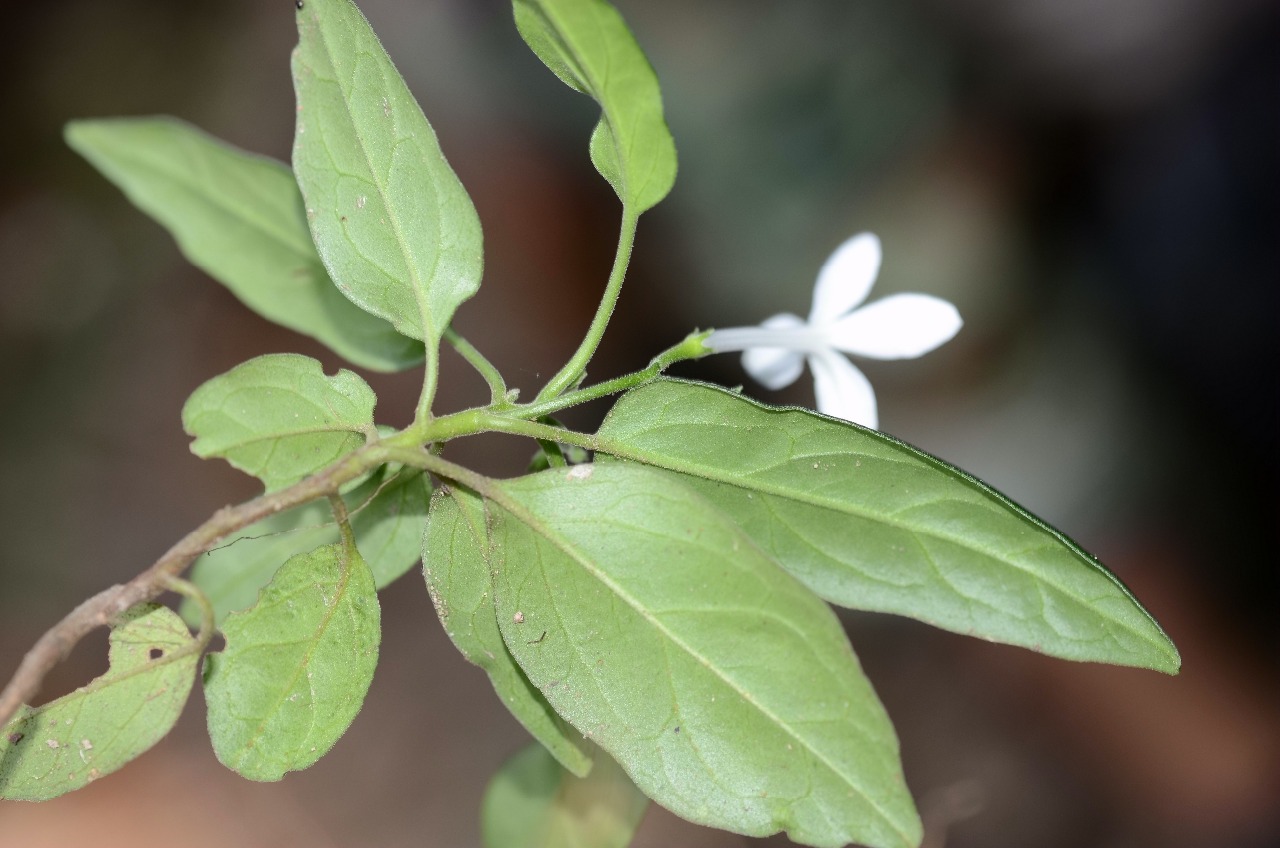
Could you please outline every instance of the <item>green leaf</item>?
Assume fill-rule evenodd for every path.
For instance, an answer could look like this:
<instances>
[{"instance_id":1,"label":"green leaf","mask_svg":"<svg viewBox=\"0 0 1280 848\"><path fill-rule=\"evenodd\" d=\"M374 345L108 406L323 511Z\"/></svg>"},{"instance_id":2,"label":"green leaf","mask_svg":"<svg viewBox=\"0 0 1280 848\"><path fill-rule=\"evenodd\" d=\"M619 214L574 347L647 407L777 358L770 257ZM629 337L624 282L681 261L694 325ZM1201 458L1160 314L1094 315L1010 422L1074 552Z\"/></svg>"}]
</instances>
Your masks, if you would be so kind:
<instances>
[{"instance_id":1,"label":"green leaf","mask_svg":"<svg viewBox=\"0 0 1280 848\"><path fill-rule=\"evenodd\" d=\"M308 0L298 13L299 43L292 62L298 105L293 165L304 197L312 234L324 265L343 293L363 309L389 320L402 333L426 341L433 352L457 308L478 290L482 268L482 239L479 221L470 199L443 156L432 129L360 11L350 0Z\"/></svg>"},{"instance_id":2,"label":"green leaf","mask_svg":"<svg viewBox=\"0 0 1280 848\"><path fill-rule=\"evenodd\" d=\"M325 376L320 361L296 354L275 354L256 357L203 384L190 396L182 411L184 430L195 439L190 449L201 458L222 457L239 469L261 479L270 491L288 486L321 469L364 444L373 427L374 392L358 375L344 369L332 377Z\"/></svg>"},{"instance_id":3,"label":"green leaf","mask_svg":"<svg viewBox=\"0 0 1280 848\"><path fill-rule=\"evenodd\" d=\"M918 845L921 827L903 780L894 731L831 609L761 552L729 519L673 476L634 464L610 463L552 470L500 484L486 483L491 512L491 555L499 622L506 644L529 678L559 713L616 759L649 797L688 820L758 837L785 829L793 840L824 847L854 842L881 848Z\"/></svg>"},{"instance_id":4,"label":"green leaf","mask_svg":"<svg viewBox=\"0 0 1280 848\"><path fill-rule=\"evenodd\" d=\"M380 640L380 613L372 574L354 546L338 542L292 558L284 564L251 610L229 615L222 626L227 648L208 656L205 675L209 733L220 762L251 780L272 781L313 764L336 743L359 711L373 677Z\"/></svg>"},{"instance_id":5,"label":"green leaf","mask_svg":"<svg viewBox=\"0 0 1280 848\"><path fill-rule=\"evenodd\" d=\"M597 434L600 451L668 469L733 518L759 546L823 598L851 608L903 614L957 632L1021 646L1068 659L1099 661L1176 672L1180 661L1175 646L1119 580L1072 541L974 477L889 436L805 410L772 408L711 385L661 379L622 396Z\"/></svg>"},{"instance_id":6,"label":"green leaf","mask_svg":"<svg viewBox=\"0 0 1280 848\"><path fill-rule=\"evenodd\" d=\"M221 622L229 613L250 607L281 565L292 556L338 540L340 535L327 501L319 500L268 518L244 529L227 543L198 558L189 579L203 591L215 610L216 621ZM345 496L356 543L373 575L379 590L407 572L419 560L430 492L427 476L415 469L405 469L391 476L382 471ZM199 608L189 601L180 610L189 623L199 621Z\"/></svg>"},{"instance_id":7,"label":"green leaf","mask_svg":"<svg viewBox=\"0 0 1280 848\"><path fill-rule=\"evenodd\" d=\"M173 727L190 693L201 648L176 613L158 605L144 604L124 612L113 626L109 638L109 671L78 690L38 708L24 707L0 732L0 799L45 801L79 788L114 771L154 746Z\"/></svg>"},{"instance_id":8,"label":"green leaf","mask_svg":"<svg viewBox=\"0 0 1280 848\"><path fill-rule=\"evenodd\" d=\"M584 750L580 735L553 710L540 692L531 684L509 653L498 628L488 563L486 522L483 505L475 496L454 488L448 495L441 489L433 498L423 542L424 572L428 589L441 622L452 641L467 660L485 670L501 700L522 725L568 770L579 777L587 775L592 760Z\"/></svg>"},{"instance_id":9,"label":"green leaf","mask_svg":"<svg viewBox=\"0 0 1280 848\"><path fill-rule=\"evenodd\" d=\"M172 117L153 117L73 121L65 127L66 142L123 191L135 205L171 231L183 253L192 263L229 288L243 303L267 319L318 340L357 365L380 371L401 370L423 361L422 345L394 331L390 324L352 305L329 280L312 243L298 187L290 170L279 162L244 152Z\"/></svg>"},{"instance_id":10,"label":"green leaf","mask_svg":"<svg viewBox=\"0 0 1280 848\"><path fill-rule=\"evenodd\" d=\"M505 763L489 784L482 804L482 837L485 848L627 848L647 808L649 799L640 792L613 759L597 749L594 753L594 765L587 778L576 777L561 767L545 748L536 744L527 747Z\"/></svg>"},{"instance_id":11,"label":"green leaf","mask_svg":"<svg viewBox=\"0 0 1280 848\"><path fill-rule=\"evenodd\" d=\"M639 214L655 205L668 194L676 177L676 151L664 118L659 86L655 73L620 14L603 0L514 0L516 28L537 56L567 85L593 98L602 108L602 116L591 137L591 158L598 171L607 179L623 203Z\"/></svg>"}]
</instances>

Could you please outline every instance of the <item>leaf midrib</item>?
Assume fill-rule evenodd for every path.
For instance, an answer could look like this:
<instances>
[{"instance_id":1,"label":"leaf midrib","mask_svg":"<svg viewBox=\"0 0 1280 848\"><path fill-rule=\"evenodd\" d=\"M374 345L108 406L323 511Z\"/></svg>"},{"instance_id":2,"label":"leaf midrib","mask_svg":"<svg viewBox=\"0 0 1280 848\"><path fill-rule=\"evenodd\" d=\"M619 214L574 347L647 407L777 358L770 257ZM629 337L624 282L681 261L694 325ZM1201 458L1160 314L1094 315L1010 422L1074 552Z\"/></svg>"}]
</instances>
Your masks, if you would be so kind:
<instances>
[{"instance_id":1,"label":"leaf midrib","mask_svg":"<svg viewBox=\"0 0 1280 848\"><path fill-rule=\"evenodd\" d=\"M319 45L333 75L331 82L340 90L343 108L361 152L372 184L377 192L393 233L402 258L413 298L418 308L418 316L424 338L434 338L436 332L431 320L432 316L422 275L417 266L416 257L409 249L400 217L390 200L387 187L382 182L372 160L370 149L359 121L355 118L348 89L339 78L338 67L325 30L317 16L315 20ZM356 74L360 56L366 56L372 61L382 84L380 88L393 115L399 115L400 104L394 102L397 93L388 89L384 69L376 56L358 49L352 59L351 76ZM433 196L437 214L441 212L438 196ZM417 140L412 135L401 140L410 141L417 147ZM388 168L389 172L395 157L393 152ZM356 41L354 33L351 40ZM357 10L356 15L363 15Z\"/></svg>"},{"instance_id":2,"label":"leaf midrib","mask_svg":"<svg viewBox=\"0 0 1280 848\"><path fill-rule=\"evenodd\" d=\"M314 653L327 630L337 609L345 599L353 565L353 554L341 543L336 543L342 562L340 576L333 602L326 610L321 620L313 631L301 658L287 684L280 689L280 696L242 747L238 764L242 765L250 749L256 747L256 741L261 738L272 717L278 714L282 705L312 661ZM311 690L311 722L304 739L304 745L314 736L317 714L314 684L308 683ZM243 615L248 612L232 614Z\"/></svg>"},{"instance_id":3,"label":"leaf midrib","mask_svg":"<svg viewBox=\"0 0 1280 848\"><path fill-rule=\"evenodd\" d=\"M203 187L207 181L197 179L186 172L171 170L156 160L132 155L128 148L122 148L115 155L118 160L143 167L196 195L224 214L250 225L272 241L280 245L303 261L317 264L318 258L313 250L309 251L296 239L275 226L272 219L255 215L251 211L234 206L219 194L209 192ZM283 165L271 159L257 158L253 164L284 169ZM210 157L206 151L199 151L199 160L206 166Z\"/></svg>"},{"instance_id":4,"label":"leaf midrib","mask_svg":"<svg viewBox=\"0 0 1280 848\"><path fill-rule=\"evenodd\" d=\"M879 803L813 746L810 742L730 679L724 676L715 665L674 634L635 598L605 573L591 564L567 539L562 539L522 504L508 493L495 486L484 494L498 503L500 507L539 534L612 592L645 620L661 635L676 645L766 718L805 748L819 762L862 797L901 838L904 845L912 842ZM754 545L752 541L744 537L743 544Z\"/></svg>"},{"instance_id":5,"label":"leaf midrib","mask_svg":"<svg viewBox=\"0 0 1280 848\"><path fill-rule=\"evenodd\" d=\"M928 527L916 527L901 519L869 510L847 502L835 501L769 484L755 479L746 480L718 472L713 468L687 460L677 460L665 454L656 454L632 447L614 439L597 436L596 443L601 451L657 467L764 495L792 501L885 524L913 535L927 537L952 544L1003 564L1051 587L1063 596L1079 604L1089 606L1089 600L1067 589L1058 582L1036 573L1026 566L985 549L966 537L947 534ZM1106 578L1131 601L1132 594L1109 572L1100 568L1090 559L1079 555L1074 547L1064 543L1075 559L1083 562L1094 572ZM1112 615L1099 614L1152 647L1163 648L1164 644ZM1030 524L1033 528L1047 533L1039 524ZM1051 534L1058 542L1064 542L1059 534ZM778 469L777 463L763 470ZM941 498L930 503L935 503L951 499ZM923 505L914 503L913 508Z\"/></svg>"}]
</instances>

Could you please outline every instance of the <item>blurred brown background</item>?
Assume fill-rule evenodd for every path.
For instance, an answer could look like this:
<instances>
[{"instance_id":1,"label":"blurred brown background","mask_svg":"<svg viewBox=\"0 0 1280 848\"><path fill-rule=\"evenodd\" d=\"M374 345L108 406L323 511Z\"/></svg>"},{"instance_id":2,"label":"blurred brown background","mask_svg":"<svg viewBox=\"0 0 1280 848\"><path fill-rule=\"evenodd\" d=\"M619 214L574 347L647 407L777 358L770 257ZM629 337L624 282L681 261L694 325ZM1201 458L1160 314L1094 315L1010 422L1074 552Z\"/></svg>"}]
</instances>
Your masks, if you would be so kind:
<instances>
[{"instance_id":1,"label":"blurred brown background","mask_svg":"<svg viewBox=\"0 0 1280 848\"><path fill-rule=\"evenodd\" d=\"M928 847L1262 848L1280 844L1280 688L1277 611L1277 238L1280 234L1280 30L1276 5L1262 0L703 0L619 0L660 75L682 166L675 193L642 221L632 274L592 378L630 371L692 328L753 323L777 311L806 312L817 266L847 234L879 232L887 257L875 295L911 288L951 298L968 322L957 340L920 361L868 364L885 429L982 477L1081 541L1130 584L1184 651L1181 677L1054 661L882 616L845 613L853 641L899 728L908 778L926 819ZM73 117L171 112L248 149L287 159L294 120L287 58L295 38L289 0L194 2L55 0L3 4L0 109L0 678L44 629L89 594L133 575L219 506L252 496L256 486L227 467L191 456L177 416L185 396L204 380L257 353L300 351L340 364L313 343L262 322L180 258L170 239L62 144L60 126ZM0 804L0 846L478 846L477 807L488 775L525 741L480 674L454 654L414 573L384 593L384 654L368 702L350 732L319 765L270 786L246 783L216 763L203 732L203 700L195 694L176 732L138 762L76 794L42 805ZM486 283L455 324L528 394L575 348L598 297L613 249L616 203L585 157L594 108L558 83L524 48L499 0L364 0L362 6L431 118L486 227ZM637 846L735 846L763 843L696 828L654 809ZM518 472L530 450L519 440L492 439L453 454L493 474ZM56 671L43 695L67 692L106 666L101 633ZM376 377L382 420L408 422L417 376ZM451 357L441 408L483 401L483 384ZM719 357L676 372L734 385L745 380L733 357ZM785 393L747 392L771 401L812 404L807 379ZM570 418L589 428L603 407Z\"/></svg>"}]
</instances>

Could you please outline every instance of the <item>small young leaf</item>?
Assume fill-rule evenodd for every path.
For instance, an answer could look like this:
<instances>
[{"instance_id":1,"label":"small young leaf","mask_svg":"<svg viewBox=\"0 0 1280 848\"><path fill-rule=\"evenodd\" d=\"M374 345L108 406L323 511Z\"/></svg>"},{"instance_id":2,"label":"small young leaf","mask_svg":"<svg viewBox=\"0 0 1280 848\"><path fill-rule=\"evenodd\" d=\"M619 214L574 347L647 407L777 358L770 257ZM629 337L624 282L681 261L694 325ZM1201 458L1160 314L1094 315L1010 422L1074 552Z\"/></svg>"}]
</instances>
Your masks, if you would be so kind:
<instances>
[{"instance_id":1,"label":"small young leaf","mask_svg":"<svg viewBox=\"0 0 1280 848\"><path fill-rule=\"evenodd\" d=\"M496 774L487 788L482 805L482 837L485 848L627 848L648 806L649 799L637 789L617 763L597 748L593 753L594 764L588 776L579 778L563 769L542 745L532 744L509 759Z\"/></svg>"},{"instance_id":2,"label":"small young leaf","mask_svg":"<svg viewBox=\"0 0 1280 848\"><path fill-rule=\"evenodd\" d=\"M821 596L842 606L907 615L947 629L1067 658L1146 667L1172 673L1180 666L1175 646L1119 580L1077 545L977 479L887 435L804 410L771 408L715 386L662 378L621 397L597 434L601 451L668 469L738 522L754 542Z\"/></svg>"},{"instance_id":3,"label":"small young leaf","mask_svg":"<svg viewBox=\"0 0 1280 848\"><path fill-rule=\"evenodd\" d=\"M72 693L38 708L26 707L0 731L0 798L32 801L47 800L79 788L118 769L156 744L174 725L190 693L201 648L178 616L165 607L145 603L124 613L110 631L109 668L105 674Z\"/></svg>"},{"instance_id":4,"label":"small young leaf","mask_svg":"<svg viewBox=\"0 0 1280 848\"><path fill-rule=\"evenodd\" d=\"M188 260L228 287L246 305L269 320L319 340L355 364L379 371L401 370L423 361L423 345L394 331L390 324L356 307L340 293L326 274L311 240L298 187L287 166L234 148L175 118L155 117L75 121L65 131L66 142L120 188L139 208L170 230Z\"/></svg>"},{"instance_id":5,"label":"small young leaf","mask_svg":"<svg viewBox=\"0 0 1280 848\"><path fill-rule=\"evenodd\" d=\"M219 623L231 612L250 607L281 565L292 556L338 540L339 532L328 503L321 500L270 517L249 527L225 544L198 558L189 578L207 595ZM405 469L389 477L382 471L344 497L357 545L373 575L379 590L407 572L418 561L430 494L428 477L416 469ZM199 608L188 601L180 608L185 620L193 623L199 621Z\"/></svg>"},{"instance_id":6,"label":"small young leaf","mask_svg":"<svg viewBox=\"0 0 1280 848\"><path fill-rule=\"evenodd\" d=\"M592 135L590 147L593 164L609 182L621 200L637 215L657 204L669 193L676 175L676 149L664 119L660 91L656 75L619 13L604 0L514 0L515 21L520 34L539 58L567 85L593 98L602 108L602 116Z\"/></svg>"},{"instance_id":7,"label":"small young leaf","mask_svg":"<svg viewBox=\"0 0 1280 848\"><path fill-rule=\"evenodd\" d=\"M440 491L434 496L423 542L424 572L428 589L443 627L463 656L486 672L503 703L534 738L574 775L585 776L591 767L591 759L584 751L580 734L567 724L549 705L512 658L498 629L487 555L487 533L483 504L474 496L455 488L447 495Z\"/></svg>"},{"instance_id":8,"label":"small young leaf","mask_svg":"<svg viewBox=\"0 0 1280 848\"><path fill-rule=\"evenodd\" d=\"M359 376L345 369L328 378L317 360L296 354L275 354L256 357L203 384L190 396L182 411L184 430L195 439L190 449L201 458L222 457L239 469L261 479L269 491L289 486L364 444L373 427L374 392Z\"/></svg>"},{"instance_id":9,"label":"small young leaf","mask_svg":"<svg viewBox=\"0 0 1280 848\"><path fill-rule=\"evenodd\" d=\"M293 165L303 196L315 244L327 270L344 294L363 309L389 320L401 333L425 340L434 351L456 308L479 288L483 259L480 224L471 201L442 154L434 132L362 14L351 0L308 0L297 15L299 42L292 64L298 103Z\"/></svg>"},{"instance_id":10,"label":"small young leaf","mask_svg":"<svg viewBox=\"0 0 1280 848\"><path fill-rule=\"evenodd\" d=\"M230 615L222 626L227 648L208 656L205 674L209 734L220 762L251 780L272 781L281 779L285 772L309 767L335 744L359 711L373 677L380 640L380 614L372 573L355 548L339 542L294 557L284 564L251 610Z\"/></svg>"},{"instance_id":11,"label":"small young leaf","mask_svg":"<svg viewBox=\"0 0 1280 848\"><path fill-rule=\"evenodd\" d=\"M851 841L877 848L908 848L920 842L920 824L904 782L892 727L831 609L761 552L729 519L673 476L635 464L610 463L552 470L489 486L491 553L499 626L512 655L557 711L615 758L648 796L686 819L739 833L761 836L785 830L794 841L820 846L839 846Z\"/></svg>"}]
</instances>

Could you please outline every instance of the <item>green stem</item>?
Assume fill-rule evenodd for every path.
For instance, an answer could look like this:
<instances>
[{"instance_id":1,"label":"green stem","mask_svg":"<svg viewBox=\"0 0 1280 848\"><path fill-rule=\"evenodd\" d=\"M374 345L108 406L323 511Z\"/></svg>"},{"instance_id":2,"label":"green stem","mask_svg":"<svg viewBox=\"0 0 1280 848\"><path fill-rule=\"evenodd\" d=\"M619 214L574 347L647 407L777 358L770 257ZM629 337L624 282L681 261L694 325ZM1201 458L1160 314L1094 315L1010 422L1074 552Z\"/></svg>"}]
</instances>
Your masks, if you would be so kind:
<instances>
[{"instance_id":1,"label":"green stem","mask_svg":"<svg viewBox=\"0 0 1280 848\"><path fill-rule=\"evenodd\" d=\"M439 353L438 344L432 344L429 340L426 344L426 352L424 366L423 388L415 414L415 424L431 421L431 407L437 387L439 368Z\"/></svg>"},{"instance_id":2,"label":"green stem","mask_svg":"<svg viewBox=\"0 0 1280 848\"><path fill-rule=\"evenodd\" d=\"M530 404L516 407L512 412L524 419L537 419L566 408L637 387L655 378L676 362L698 358L712 352L703 345L704 339L709 335L709 331L692 333L682 341L656 356L645 369L553 398L536 400Z\"/></svg>"},{"instance_id":3,"label":"green stem","mask_svg":"<svg viewBox=\"0 0 1280 848\"><path fill-rule=\"evenodd\" d=\"M592 451L597 450L597 441L593 436L538 422L516 419L495 415L486 422L490 431L530 437L542 441L574 445Z\"/></svg>"},{"instance_id":4,"label":"green stem","mask_svg":"<svg viewBox=\"0 0 1280 848\"><path fill-rule=\"evenodd\" d=\"M506 397L507 389L504 379L495 367L470 343L458 334L451 327L445 330L444 340L452 346L481 376L490 387L492 404L498 406L507 403Z\"/></svg>"},{"instance_id":5,"label":"green stem","mask_svg":"<svg viewBox=\"0 0 1280 848\"><path fill-rule=\"evenodd\" d=\"M618 246L610 276L603 297L587 333L578 349L569 361L546 385L535 399L535 403L552 400L580 381L601 340L616 305L629 263L634 242L638 217L624 203Z\"/></svg>"}]
</instances>

